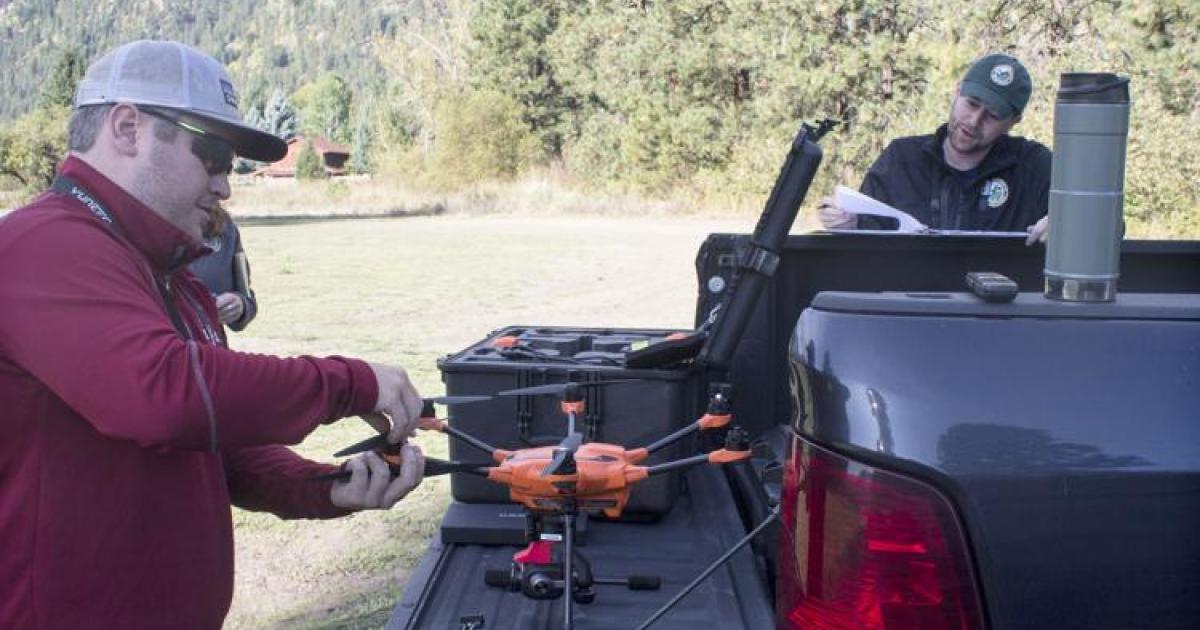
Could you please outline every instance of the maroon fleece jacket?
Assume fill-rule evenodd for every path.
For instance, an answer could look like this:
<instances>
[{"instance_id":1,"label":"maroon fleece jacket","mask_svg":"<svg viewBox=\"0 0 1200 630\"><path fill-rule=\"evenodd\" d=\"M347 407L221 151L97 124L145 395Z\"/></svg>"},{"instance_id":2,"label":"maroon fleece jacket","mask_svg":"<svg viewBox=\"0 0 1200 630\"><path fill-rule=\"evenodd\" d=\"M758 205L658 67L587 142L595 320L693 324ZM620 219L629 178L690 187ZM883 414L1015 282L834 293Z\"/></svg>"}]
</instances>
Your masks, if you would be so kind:
<instances>
[{"instance_id":1,"label":"maroon fleece jacket","mask_svg":"<svg viewBox=\"0 0 1200 630\"><path fill-rule=\"evenodd\" d=\"M0 220L0 628L219 628L230 605L233 584L232 503L249 509L270 511L285 518L324 518L345 514L330 503L329 484L306 479L333 467L306 461L279 444L296 444L321 423L370 410L377 399L377 383L366 363L343 358L281 358L232 352L204 330L221 330L209 292L186 269L186 264L206 250L85 163L71 157L60 169L112 213L117 229L112 229L72 195L51 192ZM154 276L162 281L183 322L182 333L171 320Z\"/></svg>"}]
</instances>

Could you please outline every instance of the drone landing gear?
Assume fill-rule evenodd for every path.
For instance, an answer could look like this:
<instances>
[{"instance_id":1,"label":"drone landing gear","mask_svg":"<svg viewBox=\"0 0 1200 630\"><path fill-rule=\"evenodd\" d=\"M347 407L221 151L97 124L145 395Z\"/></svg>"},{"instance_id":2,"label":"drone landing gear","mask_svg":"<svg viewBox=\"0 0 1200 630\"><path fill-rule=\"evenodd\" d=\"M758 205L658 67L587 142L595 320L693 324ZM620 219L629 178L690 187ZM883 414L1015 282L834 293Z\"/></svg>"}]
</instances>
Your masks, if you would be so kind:
<instances>
[{"instance_id":1,"label":"drone landing gear","mask_svg":"<svg viewBox=\"0 0 1200 630\"><path fill-rule=\"evenodd\" d=\"M591 563L574 545L575 520L579 515L569 512L559 514L560 519L550 519L551 514L532 512L528 515L531 521L527 531L529 543L525 549L515 554L509 570L487 571L484 576L486 585L521 592L532 599L555 599L560 597L570 588L571 596L564 601L564 629L572 628L572 603L591 604L596 596L595 585L608 585L625 586L632 590L657 590L661 584L660 576L632 575L622 578L598 578L593 575Z\"/></svg>"}]
</instances>

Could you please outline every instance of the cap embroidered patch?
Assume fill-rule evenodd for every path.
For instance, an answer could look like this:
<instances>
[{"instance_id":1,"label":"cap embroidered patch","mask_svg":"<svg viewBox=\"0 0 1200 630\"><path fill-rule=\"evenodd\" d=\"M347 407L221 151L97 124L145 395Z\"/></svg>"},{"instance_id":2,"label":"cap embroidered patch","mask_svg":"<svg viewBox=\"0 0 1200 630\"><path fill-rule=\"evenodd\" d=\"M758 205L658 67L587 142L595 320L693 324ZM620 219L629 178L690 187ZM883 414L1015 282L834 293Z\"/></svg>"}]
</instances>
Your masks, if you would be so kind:
<instances>
[{"instance_id":1,"label":"cap embroidered patch","mask_svg":"<svg viewBox=\"0 0 1200 630\"><path fill-rule=\"evenodd\" d=\"M1007 86L1011 85L1014 79L1014 70L1012 66L1008 64L998 64L991 69L990 78L992 82L999 86Z\"/></svg>"},{"instance_id":2,"label":"cap embroidered patch","mask_svg":"<svg viewBox=\"0 0 1200 630\"><path fill-rule=\"evenodd\" d=\"M235 108L239 108L239 103L238 98L233 86L230 82L221 79L220 81L225 103ZM994 70L993 72L993 78L994 76Z\"/></svg>"},{"instance_id":3,"label":"cap embroidered patch","mask_svg":"<svg viewBox=\"0 0 1200 630\"><path fill-rule=\"evenodd\" d=\"M986 202L989 207L994 209L1000 207L1008 200L1009 194L1009 189L1006 181L1000 178L995 178L986 182L982 190L982 196L986 197Z\"/></svg>"}]
</instances>

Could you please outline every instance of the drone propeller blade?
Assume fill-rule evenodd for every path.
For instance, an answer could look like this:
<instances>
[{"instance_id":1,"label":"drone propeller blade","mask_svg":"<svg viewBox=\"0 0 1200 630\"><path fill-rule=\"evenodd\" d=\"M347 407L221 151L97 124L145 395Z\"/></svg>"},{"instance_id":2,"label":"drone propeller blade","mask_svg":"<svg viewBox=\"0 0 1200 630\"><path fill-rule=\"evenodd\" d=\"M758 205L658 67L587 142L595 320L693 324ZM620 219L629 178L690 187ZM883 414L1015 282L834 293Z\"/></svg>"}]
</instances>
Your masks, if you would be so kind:
<instances>
[{"instance_id":1,"label":"drone propeller blade","mask_svg":"<svg viewBox=\"0 0 1200 630\"><path fill-rule=\"evenodd\" d=\"M567 464L569 460L573 464L572 452L563 450L564 451L557 451L553 460L541 471L541 477L546 477L551 475L566 474L574 471L574 466L568 468Z\"/></svg>"},{"instance_id":2,"label":"drone propeller blade","mask_svg":"<svg viewBox=\"0 0 1200 630\"><path fill-rule=\"evenodd\" d=\"M334 453L334 457L341 457L388 447L386 435L380 434L363 440Z\"/></svg>"},{"instance_id":3,"label":"drone propeller blade","mask_svg":"<svg viewBox=\"0 0 1200 630\"><path fill-rule=\"evenodd\" d=\"M572 432L561 441L557 448L567 449L573 453L583 444L583 434L578 432Z\"/></svg>"},{"instance_id":4,"label":"drone propeller blade","mask_svg":"<svg viewBox=\"0 0 1200 630\"><path fill-rule=\"evenodd\" d=\"M498 392L498 396L538 395L556 395L561 394L564 390L564 384L552 384L547 385L528 387Z\"/></svg>"},{"instance_id":5,"label":"drone propeller blade","mask_svg":"<svg viewBox=\"0 0 1200 630\"><path fill-rule=\"evenodd\" d=\"M436 404L450 406L448 405L466 404L485 401L495 398L489 395L462 395L452 396L448 395L444 396L434 397L426 399L431 401Z\"/></svg>"},{"instance_id":6,"label":"drone propeller blade","mask_svg":"<svg viewBox=\"0 0 1200 630\"><path fill-rule=\"evenodd\" d=\"M488 462L479 463L473 462L448 461L434 458L425 458L423 477L438 476L453 473L465 473L483 476L487 475L487 469L494 467L494 463ZM350 479L352 475L351 471L343 469L309 478L313 481L324 481L328 480L343 481ZM399 475L401 469L399 465L389 464L389 470L393 476Z\"/></svg>"},{"instance_id":7,"label":"drone propeller blade","mask_svg":"<svg viewBox=\"0 0 1200 630\"><path fill-rule=\"evenodd\" d=\"M470 462L448 461L432 458L425 458L424 477L436 476L453 473L464 473L480 475L486 475L486 469L495 467L495 462Z\"/></svg>"},{"instance_id":8,"label":"drone propeller blade","mask_svg":"<svg viewBox=\"0 0 1200 630\"><path fill-rule=\"evenodd\" d=\"M559 445L554 448L554 458L541 472L541 477L560 474L567 474L575 472L574 463L574 455L583 441L583 434L576 432L571 432Z\"/></svg>"},{"instance_id":9,"label":"drone propeller blade","mask_svg":"<svg viewBox=\"0 0 1200 630\"><path fill-rule=\"evenodd\" d=\"M560 395L564 393L570 385L574 385L580 387L594 387L628 383L638 382L638 379L615 379L611 380L572 383L571 382L545 385L522 388L498 392L497 396L549 395Z\"/></svg>"},{"instance_id":10,"label":"drone propeller blade","mask_svg":"<svg viewBox=\"0 0 1200 630\"><path fill-rule=\"evenodd\" d=\"M460 396L442 396L423 399L424 407L422 411L422 418L435 418L433 404L449 405L466 404L491 400L494 396L484 395L462 395ZM335 456L340 457L368 451L388 446L385 435L381 434L362 441L338 451ZM378 416L383 419L378 421L373 417L361 416L377 430L384 430L376 422L389 422L383 414L374 413L370 416Z\"/></svg>"}]
</instances>

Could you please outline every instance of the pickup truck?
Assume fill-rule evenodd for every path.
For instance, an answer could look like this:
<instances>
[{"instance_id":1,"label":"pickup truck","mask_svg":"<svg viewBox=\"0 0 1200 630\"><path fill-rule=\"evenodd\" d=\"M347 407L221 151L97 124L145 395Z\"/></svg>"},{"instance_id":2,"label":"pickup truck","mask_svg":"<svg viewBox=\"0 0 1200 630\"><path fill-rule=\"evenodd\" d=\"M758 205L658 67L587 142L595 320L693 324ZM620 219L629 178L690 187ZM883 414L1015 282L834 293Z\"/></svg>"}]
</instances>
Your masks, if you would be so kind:
<instances>
[{"instance_id":1,"label":"pickup truck","mask_svg":"<svg viewBox=\"0 0 1200 630\"><path fill-rule=\"evenodd\" d=\"M818 233L789 237L737 345L728 377L733 393L733 418L755 437L754 456L747 465L691 468L673 510L654 523L592 521L585 547L597 572L654 574L662 579L658 591L601 586L593 603L575 607L575 628L925 629L1200 628L1200 247L1200 242L1126 240L1121 245L1119 294L1112 303L1060 303L1042 297L1044 249L1002 236ZM507 565L517 546L443 543L436 535L389 619L388 629L562 628L561 603L485 585L484 573ZM713 234L697 256L697 324L707 320L751 244L749 235ZM1016 282L1021 291L1011 303L990 303L967 291L963 277L969 271L997 271ZM667 604L716 560L737 549L677 603ZM779 517L745 545L736 545L778 509Z\"/></svg>"}]
</instances>

